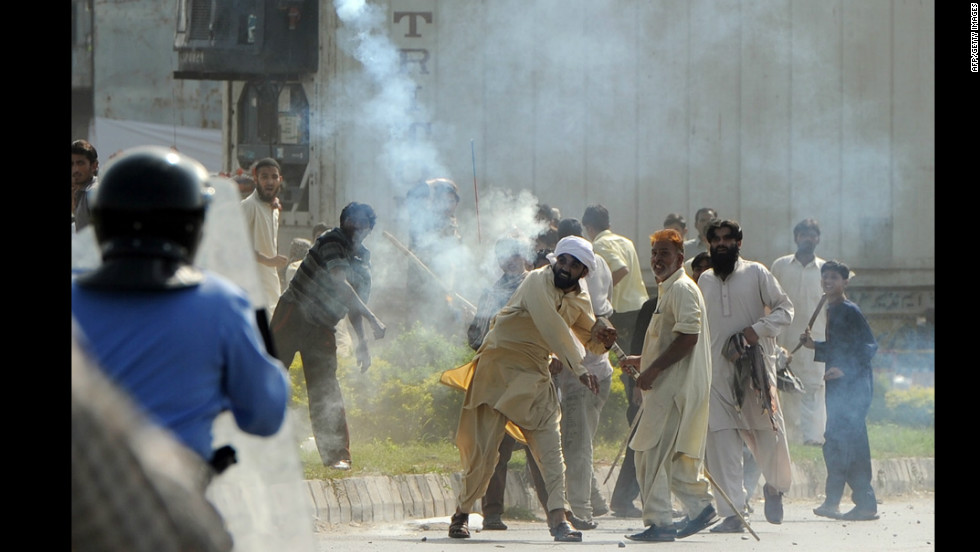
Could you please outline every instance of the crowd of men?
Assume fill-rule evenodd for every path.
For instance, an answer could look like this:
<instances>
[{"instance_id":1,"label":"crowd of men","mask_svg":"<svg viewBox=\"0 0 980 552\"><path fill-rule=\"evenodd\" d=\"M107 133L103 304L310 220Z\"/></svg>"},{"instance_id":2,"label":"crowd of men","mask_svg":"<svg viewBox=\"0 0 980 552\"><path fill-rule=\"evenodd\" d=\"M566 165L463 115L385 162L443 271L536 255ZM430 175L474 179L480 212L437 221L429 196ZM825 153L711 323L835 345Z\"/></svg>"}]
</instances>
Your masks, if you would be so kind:
<instances>
[{"instance_id":1,"label":"crowd of men","mask_svg":"<svg viewBox=\"0 0 980 552\"><path fill-rule=\"evenodd\" d=\"M465 391L456 438L462 465L462 484L448 537L469 538L469 517L480 500L487 529L505 530L502 499L507 460L516 447L525 449L553 540L578 543L603 514L641 518L646 530L626 537L634 541L668 542L700 532L739 533L749 529L747 504L761 475L765 520L776 525L783 521L782 499L792 484L789 442L823 446L828 468L827 499L815 512L826 517L853 520L877 519L864 420L870 400L870 359L877 347L858 308L843 295L850 274L845 264L818 258L819 223L807 218L793 229L797 250L767 265L741 257L741 224L704 207L695 214L696 237L688 240L685 217L674 212L650 236L650 264L658 293L650 297L635 244L613 230L608 209L595 203L579 219L552 217L540 236L501 235L494 245L502 277L482 296L465 337L476 355L466 366L448 368L442 380ZM372 261L364 241L376 224L373 207L353 201L341 211L338 227L317 229L307 250L281 256L278 245L278 198L283 176L275 159L261 159L250 167L241 202L264 295L249 302L242 290L220 276L197 268L194 259L209 201L209 178L198 162L161 147L122 152L99 182L96 148L81 139L72 143L72 233L93 224L104 262L98 269L72 279L72 313L79 343L122 390L218 474L227 464L211 447L211 425L219 412L231 409L241 429L264 436L279 430L288 397L286 372L298 352L302 362L315 441L325 467L351 470L350 438L337 376L338 335L348 323L357 339L354 356L363 371L371 365L363 323L381 340L387 328L369 307ZM628 449L608 504L594 476L592 444L615 371L609 353L613 350L627 394ZM449 179L430 179L411 198L437 206L447 224L413 228L412 246L434 263L444 242L459 239L454 212L460 196ZM803 391L777 389L776 360L780 353L802 348L791 364L803 382ZM855 491L855 509L843 514L838 509L845 482ZM294 262L287 282L278 274Z\"/></svg>"}]
</instances>

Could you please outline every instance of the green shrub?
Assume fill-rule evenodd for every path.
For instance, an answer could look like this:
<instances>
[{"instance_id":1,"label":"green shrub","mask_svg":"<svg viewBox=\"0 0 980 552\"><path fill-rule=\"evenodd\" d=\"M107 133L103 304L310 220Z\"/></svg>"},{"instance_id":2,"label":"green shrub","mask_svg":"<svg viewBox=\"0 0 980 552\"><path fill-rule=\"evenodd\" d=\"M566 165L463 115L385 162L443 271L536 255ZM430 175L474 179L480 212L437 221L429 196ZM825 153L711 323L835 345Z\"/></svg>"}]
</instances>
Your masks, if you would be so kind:
<instances>
[{"instance_id":1,"label":"green shrub","mask_svg":"<svg viewBox=\"0 0 980 552\"><path fill-rule=\"evenodd\" d=\"M595 439L596 445L605 444L619 446L626 437L629 426L629 422L626 416L627 406L628 405L624 385L620 378L620 371L615 368L612 378L609 396L601 412Z\"/></svg>"},{"instance_id":2,"label":"green shrub","mask_svg":"<svg viewBox=\"0 0 980 552\"><path fill-rule=\"evenodd\" d=\"M921 427L932 427L935 423L935 389L918 386L914 386L906 390L891 390L886 393L885 400L887 415L882 421L904 426Z\"/></svg>"},{"instance_id":3,"label":"green shrub","mask_svg":"<svg viewBox=\"0 0 980 552\"><path fill-rule=\"evenodd\" d=\"M876 373L874 394L868 417L869 423L893 424L902 426L919 427L933 427L935 423L935 391L934 387L913 386L907 389L894 389L888 374Z\"/></svg>"},{"instance_id":4,"label":"green shrub","mask_svg":"<svg viewBox=\"0 0 980 552\"><path fill-rule=\"evenodd\" d=\"M371 341L373 364L366 373L361 373L353 357L341 356L338 360L338 376L343 394L352 440L363 443L377 442L398 444L421 443L453 443L464 393L441 384L439 378L443 371L464 364L473 358L474 352L462 343L456 344L432 329L417 323L413 327L389 331L389 340ZM874 396L868 419L869 423L919 427L934 427L934 388L913 387L906 390L892 389L891 379L884 374L877 373ZM629 427L626 417L627 399L618 368L613 374L610 393L601 415L597 431L596 446L617 449L625 438ZM297 354L290 369L294 407L305 410L308 404L301 359Z\"/></svg>"},{"instance_id":5,"label":"green shrub","mask_svg":"<svg viewBox=\"0 0 980 552\"><path fill-rule=\"evenodd\" d=\"M439 383L439 378L444 370L469 362L474 353L468 346L452 344L432 329L416 324L413 328L389 331L392 341L371 341L372 366L363 374L353 357L340 355L338 359L338 376L352 440L400 443L453 441L464 393ZM290 369L294 408L309 409L301 357L296 355Z\"/></svg>"}]
</instances>

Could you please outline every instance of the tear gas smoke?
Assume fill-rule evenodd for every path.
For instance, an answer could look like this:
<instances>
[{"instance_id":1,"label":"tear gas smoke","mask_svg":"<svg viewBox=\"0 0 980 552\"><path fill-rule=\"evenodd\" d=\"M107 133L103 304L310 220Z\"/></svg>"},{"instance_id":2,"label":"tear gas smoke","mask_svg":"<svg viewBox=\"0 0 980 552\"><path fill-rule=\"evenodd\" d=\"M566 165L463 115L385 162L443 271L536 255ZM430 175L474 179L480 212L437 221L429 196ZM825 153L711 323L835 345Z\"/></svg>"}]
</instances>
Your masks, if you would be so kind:
<instances>
[{"instance_id":1,"label":"tear gas smoke","mask_svg":"<svg viewBox=\"0 0 980 552\"><path fill-rule=\"evenodd\" d=\"M381 151L378 158L390 183L392 194L401 202L397 221L380 221L366 244L372 251L375 298L371 307L384 312L385 290L405 291L409 295L421 293L405 275L416 267L396 247L379 237L386 226L441 228L445 220L435 209L409 205L408 194L423 180L442 177L457 180L460 196L468 190L461 175L452 175L432 142L414 133L413 123L428 119L426 108L416 96L417 84L401 66L398 47L389 39L385 9L361 0L335 0L334 5L342 26L337 35L340 48L360 63L359 72L344 75L344 93L340 96L353 103L320 132L332 133L342 124L356 122L358 128L379 138ZM522 236L531 242L545 226L533 218L538 199L530 192L492 189L481 193L479 209L481 213L480 227L470 210L456 212L460 240L441 239L427 252L414 251L444 283L472 303L476 303L482 290L501 274L492 249L497 238L505 234ZM428 301L414 301L409 319L430 320L424 310L431 306L434 312L445 307L438 296ZM393 229L392 234L405 245L413 247L406 232ZM462 329L470 320L459 319L450 333ZM356 201L373 202L368 198L352 198ZM438 290L439 285L429 280L428 285Z\"/></svg>"}]
</instances>

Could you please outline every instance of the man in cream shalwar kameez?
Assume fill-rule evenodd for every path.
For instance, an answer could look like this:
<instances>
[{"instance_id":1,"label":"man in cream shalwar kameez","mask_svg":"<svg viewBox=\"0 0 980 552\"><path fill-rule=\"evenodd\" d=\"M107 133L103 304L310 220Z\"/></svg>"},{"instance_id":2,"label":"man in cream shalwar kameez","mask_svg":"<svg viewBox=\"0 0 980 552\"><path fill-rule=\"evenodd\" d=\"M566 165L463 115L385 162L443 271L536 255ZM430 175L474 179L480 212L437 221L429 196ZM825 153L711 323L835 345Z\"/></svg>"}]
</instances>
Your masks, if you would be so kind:
<instances>
[{"instance_id":1,"label":"man in cream shalwar kameez","mask_svg":"<svg viewBox=\"0 0 980 552\"><path fill-rule=\"evenodd\" d=\"M764 491L767 522L782 523L782 495L788 492L792 483L791 463L784 422L775 388L776 376L774 359L776 337L791 324L794 314L793 304L776 279L763 264L739 257L742 231L737 222L713 220L707 230L713 268L702 273L698 281L707 307L707 318L711 334L712 374L708 435L706 443L706 466L714 480L725 492L734 504L745 504L746 494L743 481L743 441L750 449L765 480ZM739 409L733 390L734 364L722 352L726 342L735 334L742 332L749 343L761 346L776 406L772 415L776 425L775 429L759 393L746 383L743 403ZM725 502L717 502L718 513L726 519L711 532L741 532L745 530L733 509Z\"/></svg>"},{"instance_id":2,"label":"man in cream shalwar kameez","mask_svg":"<svg viewBox=\"0 0 980 552\"><path fill-rule=\"evenodd\" d=\"M485 492L497 462L498 448L508 420L519 427L543 475L548 493L549 526L557 541L571 532L563 514L568 507L565 494L564 465L560 439L560 406L549 368L552 354L594 391L598 388L595 380L582 365L585 349L601 354L615 341L616 331L610 328L597 331L595 337L590 336L595 320L588 293L577 282L595 262L590 242L575 236L568 236L555 249L556 262L529 273L508 302L495 317L482 345L473 360L472 380L466 391L457 433L457 442L463 466L462 487L457 499L458 507L450 528L450 537L461 538L468 536L467 515ZM566 278L561 288L557 276Z\"/></svg>"},{"instance_id":3,"label":"man in cream shalwar kameez","mask_svg":"<svg viewBox=\"0 0 980 552\"><path fill-rule=\"evenodd\" d=\"M650 528L641 533L628 536L631 540L668 542L700 531L717 520L709 482L701 473L708 423L711 376L710 338L704 301L697 285L686 273L683 267L684 244L681 235L674 229L664 229L651 236L651 264L658 283L658 305L645 332L641 356L629 356L621 365L634 365L641 373L637 381L643 397L641 415L629 447L634 450L637 478L640 485L644 524ZM672 522L672 493L684 507L689 520L678 533Z\"/></svg>"}]
</instances>

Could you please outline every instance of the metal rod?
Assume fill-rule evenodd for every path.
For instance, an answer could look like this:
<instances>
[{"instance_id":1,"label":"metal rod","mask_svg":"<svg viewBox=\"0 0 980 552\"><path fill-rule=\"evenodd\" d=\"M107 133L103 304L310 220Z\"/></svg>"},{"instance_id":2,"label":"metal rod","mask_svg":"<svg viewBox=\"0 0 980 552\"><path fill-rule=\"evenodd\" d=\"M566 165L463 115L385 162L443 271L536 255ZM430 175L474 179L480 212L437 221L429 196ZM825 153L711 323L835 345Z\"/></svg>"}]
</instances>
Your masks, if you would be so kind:
<instances>
[{"instance_id":1,"label":"metal rod","mask_svg":"<svg viewBox=\"0 0 980 552\"><path fill-rule=\"evenodd\" d=\"M475 153L474 139L471 139L471 152L473 176L473 182L475 201L476 214L478 238L478 243L482 243L479 209L479 203L476 172Z\"/></svg>"}]
</instances>

